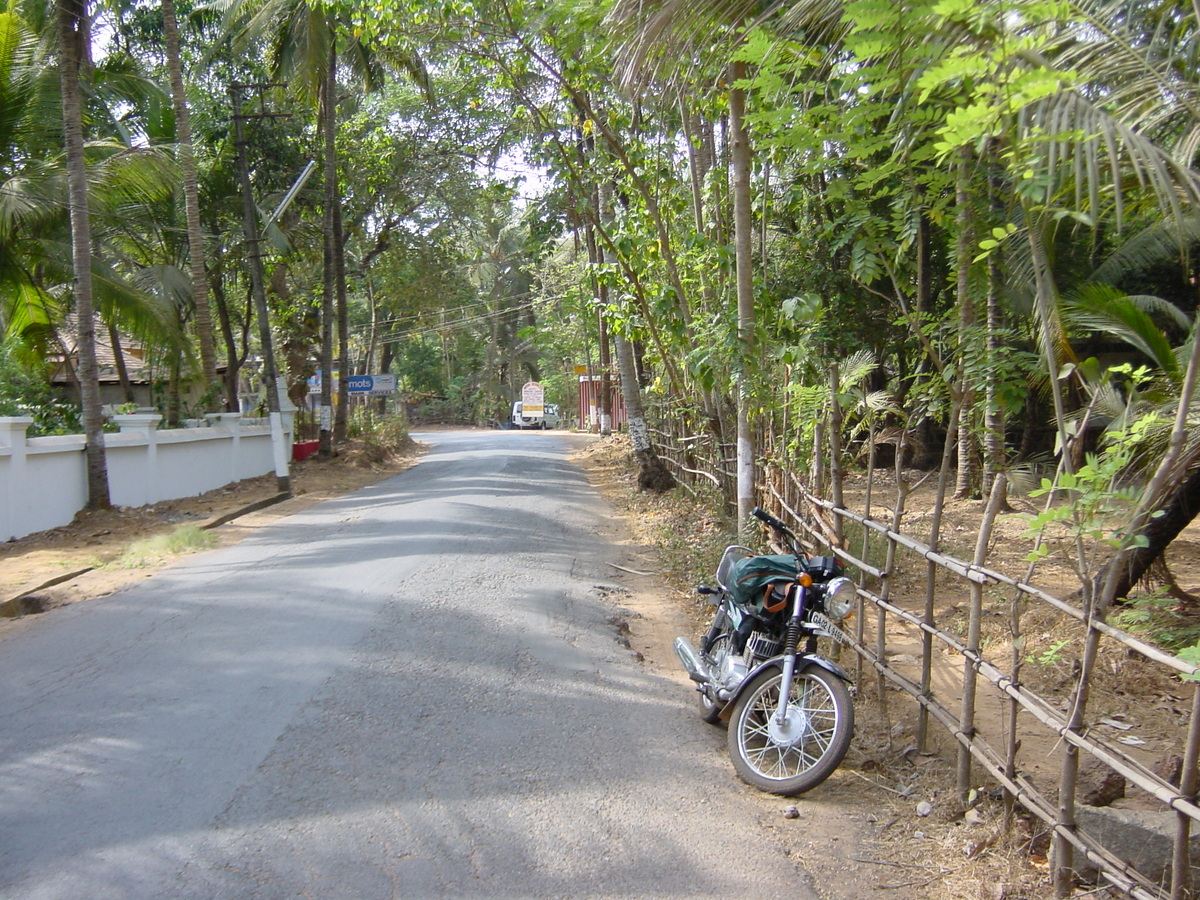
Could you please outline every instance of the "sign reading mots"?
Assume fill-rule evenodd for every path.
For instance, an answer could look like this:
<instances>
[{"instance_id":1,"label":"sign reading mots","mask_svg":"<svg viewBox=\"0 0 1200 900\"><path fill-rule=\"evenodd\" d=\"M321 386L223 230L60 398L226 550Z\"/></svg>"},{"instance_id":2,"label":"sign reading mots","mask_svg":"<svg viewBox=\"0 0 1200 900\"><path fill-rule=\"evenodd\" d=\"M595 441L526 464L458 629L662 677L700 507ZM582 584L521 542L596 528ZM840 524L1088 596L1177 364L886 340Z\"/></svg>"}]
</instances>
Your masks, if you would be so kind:
<instances>
[{"instance_id":1,"label":"sign reading mots","mask_svg":"<svg viewBox=\"0 0 1200 900\"><path fill-rule=\"evenodd\" d=\"M396 387L396 376L391 374L380 374L376 375L362 375L350 376L347 380L349 393L365 393L373 395L391 395L395 393Z\"/></svg>"},{"instance_id":2,"label":"sign reading mots","mask_svg":"<svg viewBox=\"0 0 1200 900\"><path fill-rule=\"evenodd\" d=\"M522 404L521 414L525 417L540 417L544 415L544 393L543 386L537 382L528 382L522 388L521 400Z\"/></svg>"}]
</instances>

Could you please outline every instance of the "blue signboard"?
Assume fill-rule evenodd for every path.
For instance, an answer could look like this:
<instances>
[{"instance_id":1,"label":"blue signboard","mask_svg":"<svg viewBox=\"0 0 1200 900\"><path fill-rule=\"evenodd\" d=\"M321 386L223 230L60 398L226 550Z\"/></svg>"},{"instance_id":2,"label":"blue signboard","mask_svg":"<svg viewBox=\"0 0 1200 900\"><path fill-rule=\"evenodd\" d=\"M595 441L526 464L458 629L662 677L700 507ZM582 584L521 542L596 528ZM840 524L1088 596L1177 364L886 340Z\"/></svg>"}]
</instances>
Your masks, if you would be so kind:
<instances>
[{"instance_id":1,"label":"blue signboard","mask_svg":"<svg viewBox=\"0 0 1200 900\"><path fill-rule=\"evenodd\" d=\"M390 374L382 374L380 375L361 375L351 376L347 379L348 391L352 393L391 394L395 393L396 383L395 376Z\"/></svg>"}]
</instances>

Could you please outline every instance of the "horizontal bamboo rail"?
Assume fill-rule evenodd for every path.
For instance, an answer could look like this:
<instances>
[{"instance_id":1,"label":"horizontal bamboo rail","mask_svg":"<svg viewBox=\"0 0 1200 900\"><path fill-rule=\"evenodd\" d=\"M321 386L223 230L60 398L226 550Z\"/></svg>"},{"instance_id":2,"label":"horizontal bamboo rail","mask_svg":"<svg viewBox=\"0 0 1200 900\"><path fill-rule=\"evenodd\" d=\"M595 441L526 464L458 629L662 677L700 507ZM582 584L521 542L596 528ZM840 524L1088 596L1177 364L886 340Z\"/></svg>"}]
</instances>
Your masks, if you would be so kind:
<instances>
[{"instance_id":1,"label":"horizontal bamboo rail","mask_svg":"<svg viewBox=\"0 0 1200 900\"><path fill-rule=\"evenodd\" d=\"M1076 831L1056 825L1056 812L1052 803L1024 778L1008 778L998 755L982 739L963 734L952 712L921 692L920 686L877 659L869 648L855 645L852 641L851 646L888 680L912 696L934 716L959 743L967 747L973 755L1003 787L1011 793L1023 806L1040 819L1055 833L1061 833L1109 876L1113 885L1139 900L1163 900L1163 896L1154 884L1102 847Z\"/></svg>"},{"instance_id":2,"label":"horizontal bamboo rail","mask_svg":"<svg viewBox=\"0 0 1200 900\"><path fill-rule=\"evenodd\" d=\"M1067 715L945 630L859 584L859 596L883 615L928 635L961 656L974 675L1060 741L1099 761L1179 817L1173 867L1191 869L1187 840L1192 823L1200 822L1200 808L1185 771L1184 788L1176 787L1120 747L1102 738L1094 729L1072 730ZM1101 872L1108 885L1138 900L1180 900L1191 895L1186 885L1188 872L1176 873L1169 892L1120 858L1121 847L1105 847L1062 817L1062 810L977 733L965 733L954 713L920 685L891 666L887 659L854 635L846 634L849 647L882 679L910 695L1003 790ZM810 507L841 520L856 522L871 534L971 584L1003 587L1055 610L1176 675L1195 679L1200 669L1100 619L1090 618L1079 608L1024 579L960 560L884 523L835 504L805 489L794 473L781 469L789 488ZM706 435L689 435L678 439L662 432L661 455L677 473L728 488L732 481L730 457ZM801 514L777 488L767 483L763 489L799 527L804 546L812 551L823 547L842 561L881 583L895 575L831 542L831 529L824 516ZM1192 727L1185 752L1193 767L1200 752L1200 727ZM1198 687L1193 700L1200 709L1200 691ZM691 454L690 463L682 462L685 452Z\"/></svg>"},{"instance_id":3,"label":"horizontal bamboo rail","mask_svg":"<svg viewBox=\"0 0 1200 900\"><path fill-rule=\"evenodd\" d=\"M1200 822L1200 810L1195 797L1187 795L1122 750L1092 734L1072 731L1066 717L1041 697L1021 687L1013 679L944 630L860 587L859 594L882 611L933 637L961 655L974 672L1060 738L1123 776L1126 780L1190 822ZM886 679L908 693L939 722L1006 791L1096 865L1113 885L1133 897L1154 900L1185 896L1177 891L1165 895L1160 887L1127 865L1110 849L1102 846L1072 826L1062 825L1054 804L1025 779L1008 777L1002 759L977 735L964 734L952 712L923 691L920 686L893 669L872 650L850 638L851 647ZM1043 590L983 567L975 566L931 550L926 544L849 510L839 508L801 489L805 501L873 530L893 542L955 574L976 583L1006 585L1031 598L1042 601L1149 660L1161 664L1182 675L1194 675L1198 669L1114 627L1094 619L1089 622L1082 611ZM819 539L823 530L808 525L806 518L788 504L777 490L770 493L808 534ZM1181 839L1183 860L1187 860L1186 842ZM837 555L850 559L843 551Z\"/></svg>"},{"instance_id":4,"label":"horizontal bamboo rail","mask_svg":"<svg viewBox=\"0 0 1200 900\"><path fill-rule=\"evenodd\" d=\"M1044 602L1085 624L1089 624L1083 611L1045 591L984 567L979 567L935 553L922 542L891 530L885 525L847 510L833 508L830 503L804 492L807 500L874 530L891 540L970 580L985 584L1003 584ZM1093 619L1090 626L1147 658L1172 668L1182 675L1191 676L1200 673L1200 668L1189 664L1105 622ZM795 515L798 521L804 520L788 506L789 513ZM782 501L777 493L771 492Z\"/></svg>"}]
</instances>

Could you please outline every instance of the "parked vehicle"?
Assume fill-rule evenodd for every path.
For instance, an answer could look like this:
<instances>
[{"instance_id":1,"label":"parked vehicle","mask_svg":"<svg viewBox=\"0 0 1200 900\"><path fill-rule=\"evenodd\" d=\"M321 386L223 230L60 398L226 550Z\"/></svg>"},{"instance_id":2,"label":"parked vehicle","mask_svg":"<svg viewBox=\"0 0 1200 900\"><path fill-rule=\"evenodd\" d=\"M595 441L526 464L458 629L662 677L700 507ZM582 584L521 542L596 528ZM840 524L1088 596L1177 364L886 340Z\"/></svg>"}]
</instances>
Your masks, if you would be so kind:
<instances>
[{"instance_id":1,"label":"parked vehicle","mask_svg":"<svg viewBox=\"0 0 1200 900\"><path fill-rule=\"evenodd\" d=\"M553 404L544 405L542 415L523 415L523 402L517 401L513 403L511 423L513 427L518 429L531 428L540 429L557 428L560 423L560 418L558 406Z\"/></svg>"},{"instance_id":2,"label":"parked vehicle","mask_svg":"<svg viewBox=\"0 0 1200 900\"><path fill-rule=\"evenodd\" d=\"M823 782L843 760L853 735L854 717L849 676L841 667L816 651L819 636L846 641L840 626L855 610L857 590L834 557L805 557L797 537L778 519L755 507L752 514L772 528L791 553L783 555L757 555L740 545L727 548L716 571L716 587L700 586L697 591L717 607L698 650L684 636L675 640L675 651L699 691L701 717L710 724L728 721L728 749L739 778L760 790L789 797L804 792Z\"/></svg>"}]
</instances>

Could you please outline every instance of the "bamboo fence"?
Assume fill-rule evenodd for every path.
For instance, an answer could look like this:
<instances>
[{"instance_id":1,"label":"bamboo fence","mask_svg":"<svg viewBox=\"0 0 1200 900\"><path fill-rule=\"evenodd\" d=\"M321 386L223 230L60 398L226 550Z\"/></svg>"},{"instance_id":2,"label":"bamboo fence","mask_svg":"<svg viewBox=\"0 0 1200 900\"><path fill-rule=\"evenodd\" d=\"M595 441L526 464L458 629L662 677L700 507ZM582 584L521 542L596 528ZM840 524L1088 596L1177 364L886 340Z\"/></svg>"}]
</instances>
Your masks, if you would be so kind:
<instances>
[{"instance_id":1,"label":"bamboo fence","mask_svg":"<svg viewBox=\"0 0 1200 900\"><path fill-rule=\"evenodd\" d=\"M869 468L862 510L854 511L823 497L826 472L797 473L774 459L760 466L758 504L797 524L807 546L834 554L858 574L860 609L847 640L857 655L858 683L871 672L878 700L886 705L888 692L903 691L918 704L917 749L927 750L931 720L942 728L956 746L958 789L965 803L983 776L1003 789L1009 822L1019 806L1042 822L1052 838L1051 865L1058 896L1070 896L1081 876L1140 900L1184 900L1193 896L1193 865L1200 869L1200 850L1193 853L1192 833L1199 821L1197 765L1200 754L1200 683L1192 666L1037 585L1033 567L1021 578L987 567L991 526L1006 485L998 478L968 562L939 547L937 507L930 541L901 531L906 499L914 488L898 469L887 522L872 515L874 467ZM1170 728L1135 738L1133 722L1114 719L1094 704L1089 709L1086 672L1068 693L1037 691L1025 683L1032 615L1043 629L1047 610L1053 610L1058 634L1066 634L1072 648L1095 640L1120 651L1109 659L1140 660L1138 672L1151 671L1150 683L1169 685L1182 710ZM1137 870L1128 847L1105 845L1078 822L1081 756L1101 771L1120 774L1146 807L1154 807L1173 832L1173 854L1163 873ZM655 435L657 450L685 487L714 486L732 498L733 446L664 416ZM1050 743L1058 773L1054 783L1036 782L1021 769L1032 765L1028 745ZM890 647L897 640L910 645L913 635L920 635L919 673L906 672ZM911 598L913 579L925 578L925 604L893 600L898 583ZM1178 777L1168 777L1155 762L1175 754L1182 759ZM986 721L977 712L986 697L1005 712ZM962 677L956 690L946 686L947 654ZM1003 623L999 640L983 641L985 619L994 631L997 618ZM964 598L966 608L947 612L945 598ZM1149 705L1131 700L1133 719ZM861 542L842 536L861 531ZM769 434L759 446L772 446Z\"/></svg>"}]
</instances>

